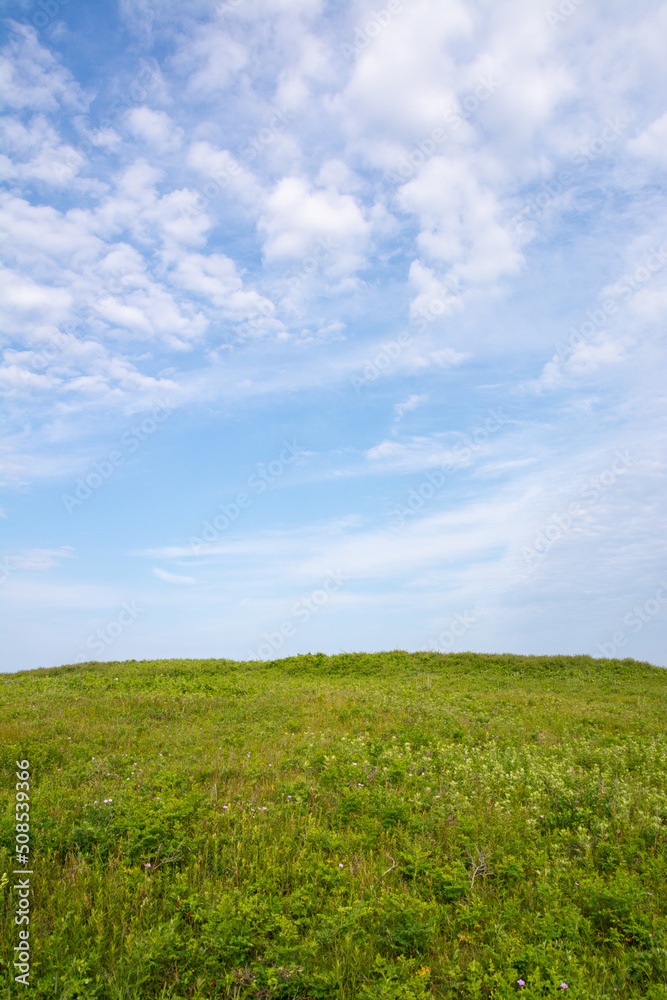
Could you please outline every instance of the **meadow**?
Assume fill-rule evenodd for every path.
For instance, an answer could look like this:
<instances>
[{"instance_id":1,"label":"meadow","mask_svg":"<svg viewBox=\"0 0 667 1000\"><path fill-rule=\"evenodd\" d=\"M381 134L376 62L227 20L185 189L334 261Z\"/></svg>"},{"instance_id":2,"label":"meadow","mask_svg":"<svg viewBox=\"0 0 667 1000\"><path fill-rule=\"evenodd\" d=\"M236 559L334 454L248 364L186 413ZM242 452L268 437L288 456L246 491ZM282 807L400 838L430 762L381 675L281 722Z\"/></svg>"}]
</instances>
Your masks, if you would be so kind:
<instances>
[{"instance_id":1,"label":"meadow","mask_svg":"<svg viewBox=\"0 0 667 1000\"><path fill-rule=\"evenodd\" d=\"M0 996L81 1000L236 998L397 1000L570 997L579 1000L667 1000L667 671L635 660L391 652L372 654L304 655L270 663L190 660L88 663L0 676L2 781ZM31 971L29 988L14 982L14 949L17 944L14 839L15 761L30 760Z\"/></svg>"}]
</instances>

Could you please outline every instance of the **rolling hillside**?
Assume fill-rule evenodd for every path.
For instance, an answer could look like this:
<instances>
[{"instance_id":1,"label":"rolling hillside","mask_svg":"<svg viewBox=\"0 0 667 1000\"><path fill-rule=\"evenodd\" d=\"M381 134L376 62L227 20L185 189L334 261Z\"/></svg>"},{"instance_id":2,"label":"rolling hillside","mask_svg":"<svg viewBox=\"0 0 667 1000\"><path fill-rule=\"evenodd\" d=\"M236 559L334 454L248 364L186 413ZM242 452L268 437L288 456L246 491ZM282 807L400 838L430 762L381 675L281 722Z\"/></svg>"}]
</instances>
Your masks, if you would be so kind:
<instances>
[{"instance_id":1,"label":"rolling hillside","mask_svg":"<svg viewBox=\"0 0 667 1000\"><path fill-rule=\"evenodd\" d=\"M468 998L667 998L667 672L643 662L576 658L393 652L372 654L304 655L271 663L185 660L91 663L0 676L3 783L0 877L3 873L2 996L94 1000L165 998ZM16 762L30 764L30 987L14 983L14 949L18 943L14 811Z\"/></svg>"}]
</instances>

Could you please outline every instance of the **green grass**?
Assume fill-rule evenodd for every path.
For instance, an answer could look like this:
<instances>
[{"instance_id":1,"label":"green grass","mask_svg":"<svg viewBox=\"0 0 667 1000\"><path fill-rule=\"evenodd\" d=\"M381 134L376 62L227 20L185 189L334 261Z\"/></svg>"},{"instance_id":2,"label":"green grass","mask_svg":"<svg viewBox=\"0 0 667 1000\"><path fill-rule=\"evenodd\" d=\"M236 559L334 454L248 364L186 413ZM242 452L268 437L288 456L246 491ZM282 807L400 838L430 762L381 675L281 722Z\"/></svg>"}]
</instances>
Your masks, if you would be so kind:
<instances>
[{"instance_id":1,"label":"green grass","mask_svg":"<svg viewBox=\"0 0 667 1000\"><path fill-rule=\"evenodd\" d=\"M269 664L206 660L82 664L0 676L2 753L4 768L0 873L13 871L15 760L31 760L31 987L13 983L16 892L4 885L0 997L106 1000L189 997L402 1000L425 998L667 998L667 671L631 660L390 652L289 658Z\"/></svg>"}]
</instances>

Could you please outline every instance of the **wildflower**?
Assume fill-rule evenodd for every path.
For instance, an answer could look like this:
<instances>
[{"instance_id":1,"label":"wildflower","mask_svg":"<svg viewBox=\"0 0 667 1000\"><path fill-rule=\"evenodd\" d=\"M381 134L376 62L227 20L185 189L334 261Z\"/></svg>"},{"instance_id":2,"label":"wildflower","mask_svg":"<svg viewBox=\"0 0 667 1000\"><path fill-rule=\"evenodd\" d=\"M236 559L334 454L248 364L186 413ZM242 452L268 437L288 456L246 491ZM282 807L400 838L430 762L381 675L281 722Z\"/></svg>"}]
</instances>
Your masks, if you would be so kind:
<instances>
[{"instance_id":1,"label":"wildflower","mask_svg":"<svg viewBox=\"0 0 667 1000\"><path fill-rule=\"evenodd\" d=\"M145 867L151 867L151 863L146 863Z\"/></svg>"},{"instance_id":2,"label":"wildflower","mask_svg":"<svg viewBox=\"0 0 667 1000\"><path fill-rule=\"evenodd\" d=\"M518 979L520 980L517 980L517 984L521 986L525 986L525 981L522 980L522 979Z\"/></svg>"},{"instance_id":3,"label":"wildflower","mask_svg":"<svg viewBox=\"0 0 667 1000\"><path fill-rule=\"evenodd\" d=\"M339 863L339 867L342 868L344 867L343 863Z\"/></svg>"},{"instance_id":4,"label":"wildflower","mask_svg":"<svg viewBox=\"0 0 667 1000\"><path fill-rule=\"evenodd\" d=\"M223 809L227 809L229 808L226 804L225 806L224 804Z\"/></svg>"},{"instance_id":5,"label":"wildflower","mask_svg":"<svg viewBox=\"0 0 667 1000\"><path fill-rule=\"evenodd\" d=\"M560 986L561 989L567 989L568 987L568 985L564 983L561 983Z\"/></svg>"}]
</instances>

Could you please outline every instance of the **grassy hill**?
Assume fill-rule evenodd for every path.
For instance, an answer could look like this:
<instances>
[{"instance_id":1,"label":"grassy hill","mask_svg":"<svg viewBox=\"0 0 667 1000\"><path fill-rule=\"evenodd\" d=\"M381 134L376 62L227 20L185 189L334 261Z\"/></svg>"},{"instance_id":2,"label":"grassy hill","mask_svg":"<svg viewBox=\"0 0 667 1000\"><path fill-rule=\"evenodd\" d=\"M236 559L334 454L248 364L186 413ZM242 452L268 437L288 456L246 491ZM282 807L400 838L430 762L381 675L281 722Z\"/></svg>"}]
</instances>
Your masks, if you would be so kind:
<instances>
[{"instance_id":1,"label":"grassy hill","mask_svg":"<svg viewBox=\"0 0 667 1000\"><path fill-rule=\"evenodd\" d=\"M1 746L4 768L0 877L5 871L0 996L97 1000L210 997L377 1000L447 998L667 998L667 671L640 662L567 658L395 652L373 654L305 655L266 664L219 660L92 663L0 676ZM16 891L12 890L16 761L31 761L31 986L14 983Z\"/></svg>"}]
</instances>

